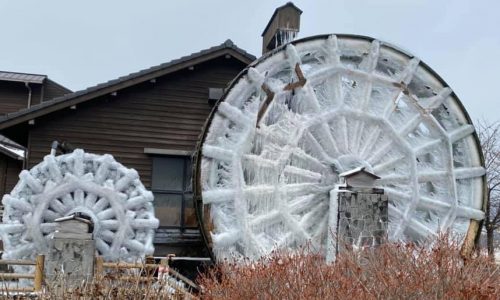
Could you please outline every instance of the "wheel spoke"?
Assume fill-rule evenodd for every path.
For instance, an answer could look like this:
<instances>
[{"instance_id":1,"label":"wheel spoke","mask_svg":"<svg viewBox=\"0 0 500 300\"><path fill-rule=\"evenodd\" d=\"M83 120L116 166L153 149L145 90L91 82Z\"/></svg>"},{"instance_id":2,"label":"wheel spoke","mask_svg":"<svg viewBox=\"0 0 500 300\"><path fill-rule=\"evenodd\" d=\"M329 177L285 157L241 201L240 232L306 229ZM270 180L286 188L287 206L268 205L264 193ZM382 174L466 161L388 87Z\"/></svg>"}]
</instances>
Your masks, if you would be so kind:
<instances>
[{"instance_id":1,"label":"wheel spoke","mask_svg":"<svg viewBox=\"0 0 500 300\"><path fill-rule=\"evenodd\" d=\"M232 85L207 128L202 149L203 156L201 164L203 204L209 206L214 227L205 228L212 239L215 254L226 258L231 253L254 259L280 247L297 247L308 241L316 247L333 241L326 231L336 228L336 186L341 183L340 174L361 168L380 177L374 185L384 190L390 199L388 233L391 239L418 240L433 236L442 228L463 229L452 225L457 218L479 220L485 215L472 202L484 195L482 189L470 188L485 179L476 139L471 139L474 129L455 94L420 60L378 41L333 35L289 44L285 48L259 60ZM252 107L251 97L257 97L261 103L258 119L265 115L267 124L248 124L256 109ZM326 254L332 260L332 248L328 244ZM458 196L457 186L469 192Z\"/></svg>"}]
</instances>

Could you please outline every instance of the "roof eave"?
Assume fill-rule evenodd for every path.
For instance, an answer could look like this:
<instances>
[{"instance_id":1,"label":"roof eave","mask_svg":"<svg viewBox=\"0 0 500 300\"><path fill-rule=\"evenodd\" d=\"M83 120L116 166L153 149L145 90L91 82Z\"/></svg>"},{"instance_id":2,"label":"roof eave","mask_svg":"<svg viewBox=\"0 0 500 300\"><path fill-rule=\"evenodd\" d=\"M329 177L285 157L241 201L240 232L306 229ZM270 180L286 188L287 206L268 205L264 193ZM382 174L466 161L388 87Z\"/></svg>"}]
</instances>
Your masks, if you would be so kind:
<instances>
[{"instance_id":1,"label":"roof eave","mask_svg":"<svg viewBox=\"0 0 500 300\"><path fill-rule=\"evenodd\" d=\"M24 160L24 157L21 156L14 152L9 150L8 148L2 147L0 145L0 153L1 153L15 160L21 161Z\"/></svg>"},{"instance_id":2,"label":"roof eave","mask_svg":"<svg viewBox=\"0 0 500 300\"><path fill-rule=\"evenodd\" d=\"M48 114L98 97L103 96L146 81L182 70L190 66L198 64L229 54L247 65L251 63L256 57L237 47L229 40L212 50L210 49L204 50L187 57L188 59L184 58L178 59L180 62L173 63L177 60L171 61L172 65L161 67L162 65L150 68L151 71L144 70L124 77L113 80L108 83L103 83L82 91L71 93L42 103L36 106L10 114L0 118L0 131L8 128Z\"/></svg>"}]
</instances>

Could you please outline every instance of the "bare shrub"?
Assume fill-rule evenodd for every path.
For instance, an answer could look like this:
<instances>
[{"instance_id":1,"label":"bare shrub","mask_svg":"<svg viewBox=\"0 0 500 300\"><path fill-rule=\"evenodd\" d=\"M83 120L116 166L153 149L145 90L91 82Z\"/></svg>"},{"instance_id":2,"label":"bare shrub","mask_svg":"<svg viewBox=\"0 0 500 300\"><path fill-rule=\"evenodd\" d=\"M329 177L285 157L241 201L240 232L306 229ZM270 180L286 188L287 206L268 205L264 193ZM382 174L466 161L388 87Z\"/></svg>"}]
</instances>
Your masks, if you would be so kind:
<instances>
[{"instance_id":1,"label":"bare shrub","mask_svg":"<svg viewBox=\"0 0 500 300\"><path fill-rule=\"evenodd\" d=\"M130 276L115 272L111 272L104 275L96 276L92 281L88 282L82 281L81 284L75 287L67 285L64 278L57 281L57 284L49 285L46 287L45 291L40 294L40 299L121 299L186 299L186 294L184 289L180 289L170 282L166 280L157 280L152 276L142 276L138 274Z\"/></svg>"},{"instance_id":2,"label":"bare shrub","mask_svg":"<svg viewBox=\"0 0 500 300\"><path fill-rule=\"evenodd\" d=\"M486 232L488 253L492 259L494 255L494 233L500 229L500 121L490 123L485 120L478 120L476 123L476 130L481 144L487 176L487 199L485 207L485 215L484 224Z\"/></svg>"},{"instance_id":3,"label":"bare shrub","mask_svg":"<svg viewBox=\"0 0 500 300\"><path fill-rule=\"evenodd\" d=\"M432 247L409 244L385 244L376 248L367 249L360 251L346 251L340 254L334 264L327 266L321 256L306 249L295 254L276 252L270 257L254 263L238 264L228 262L220 264L199 278L199 283L204 289L202 299L498 299L500 295L500 267L494 264L482 253L464 262L459 253L460 248L458 243L446 237L441 237L433 243Z\"/></svg>"},{"instance_id":4,"label":"bare shrub","mask_svg":"<svg viewBox=\"0 0 500 300\"><path fill-rule=\"evenodd\" d=\"M75 284L74 279L70 280L67 275L61 274L57 275L55 279L49 282L46 282L41 292L17 292L9 291L5 285L0 290L0 299L78 299L82 300L105 299L175 299L197 299L193 292L173 278L168 276L158 279L154 272L149 269L143 268L129 272L130 270L114 270L100 274L96 274L91 280L87 281L83 280Z\"/></svg>"}]
</instances>

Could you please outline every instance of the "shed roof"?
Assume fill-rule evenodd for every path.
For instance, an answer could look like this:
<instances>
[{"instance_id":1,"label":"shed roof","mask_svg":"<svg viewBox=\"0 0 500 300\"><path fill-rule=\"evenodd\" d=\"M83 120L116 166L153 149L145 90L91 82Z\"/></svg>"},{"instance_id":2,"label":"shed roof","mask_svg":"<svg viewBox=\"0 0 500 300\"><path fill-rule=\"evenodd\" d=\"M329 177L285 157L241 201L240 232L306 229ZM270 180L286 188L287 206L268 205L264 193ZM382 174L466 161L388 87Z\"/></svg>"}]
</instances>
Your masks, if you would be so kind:
<instances>
[{"instance_id":1,"label":"shed roof","mask_svg":"<svg viewBox=\"0 0 500 300\"><path fill-rule=\"evenodd\" d=\"M89 88L49 100L22 110L5 115L0 117L0 130L43 116L52 112L72 106L134 85L161 76L181 70L193 65L208 61L215 58L228 54L248 65L257 58L238 47L229 39L219 45L155 66L106 82L97 85Z\"/></svg>"},{"instance_id":2,"label":"shed roof","mask_svg":"<svg viewBox=\"0 0 500 300\"><path fill-rule=\"evenodd\" d=\"M47 77L46 75L34 74L23 73L15 72L4 71L0 71L0 81L4 81L25 82L30 83L42 84L43 82Z\"/></svg>"},{"instance_id":3,"label":"shed roof","mask_svg":"<svg viewBox=\"0 0 500 300\"><path fill-rule=\"evenodd\" d=\"M339 174L340 177L350 177L360 173L364 173L374 178L375 179L380 179L380 177L372 173L365 170L365 167L358 167L356 168Z\"/></svg>"},{"instance_id":4,"label":"shed roof","mask_svg":"<svg viewBox=\"0 0 500 300\"><path fill-rule=\"evenodd\" d=\"M85 218L83 218L75 214L72 214L72 215L61 217L54 220L54 222L62 222L70 220L74 220L79 221L83 223L90 224L92 224L93 223L89 220Z\"/></svg>"}]
</instances>

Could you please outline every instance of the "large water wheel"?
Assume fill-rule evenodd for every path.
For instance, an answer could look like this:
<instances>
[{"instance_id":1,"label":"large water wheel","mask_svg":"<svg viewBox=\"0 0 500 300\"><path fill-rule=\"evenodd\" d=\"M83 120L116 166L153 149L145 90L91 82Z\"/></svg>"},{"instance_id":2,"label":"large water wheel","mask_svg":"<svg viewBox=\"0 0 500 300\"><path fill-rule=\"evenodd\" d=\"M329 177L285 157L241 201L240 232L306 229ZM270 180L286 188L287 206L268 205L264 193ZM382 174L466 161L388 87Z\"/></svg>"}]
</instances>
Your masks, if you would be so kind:
<instances>
[{"instance_id":1,"label":"large water wheel","mask_svg":"<svg viewBox=\"0 0 500 300\"><path fill-rule=\"evenodd\" d=\"M249 66L233 82L223 98L218 103L207 124L198 151L194 183L200 220L206 241L216 258L239 257L258 258L280 248L294 249L308 242L319 249L329 249L325 245L329 231L329 193L339 181L338 173L362 167L382 178L377 183L389 197L389 239L394 240L426 240L441 231L450 230L465 240L472 240L477 231L477 220L483 219L485 171L480 146L471 121L459 99L442 79L419 59L389 44L366 37L347 35L326 35L299 40L269 53Z\"/></svg>"}]
</instances>

